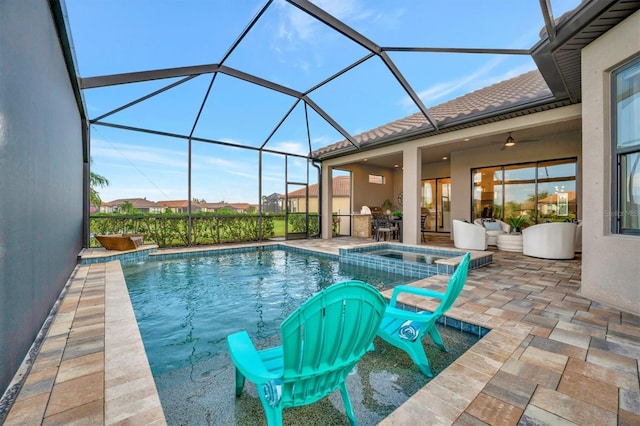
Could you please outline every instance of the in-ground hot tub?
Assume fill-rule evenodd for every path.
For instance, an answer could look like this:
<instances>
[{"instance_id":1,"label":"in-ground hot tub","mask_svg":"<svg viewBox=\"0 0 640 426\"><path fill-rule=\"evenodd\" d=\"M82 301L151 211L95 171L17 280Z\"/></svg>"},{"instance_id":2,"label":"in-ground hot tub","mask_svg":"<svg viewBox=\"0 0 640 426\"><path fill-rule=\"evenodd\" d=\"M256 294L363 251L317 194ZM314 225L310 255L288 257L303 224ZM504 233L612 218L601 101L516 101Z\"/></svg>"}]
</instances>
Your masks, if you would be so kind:
<instances>
[{"instance_id":1,"label":"in-ground hot tub","mask_svg":"<svg viewBox=\"0 0 640 426\"><path fill-rule=\"evenodd\" d=\"M340 262L401 274L415 278L420 279L435 275L452 275L466 251L464 250L445 248L434 246L415 246L387 243L382 243L359 247L340 249ZM469 268L474 269L492 263L492 252L473 252Z\"/></svg>"}]
</instances>

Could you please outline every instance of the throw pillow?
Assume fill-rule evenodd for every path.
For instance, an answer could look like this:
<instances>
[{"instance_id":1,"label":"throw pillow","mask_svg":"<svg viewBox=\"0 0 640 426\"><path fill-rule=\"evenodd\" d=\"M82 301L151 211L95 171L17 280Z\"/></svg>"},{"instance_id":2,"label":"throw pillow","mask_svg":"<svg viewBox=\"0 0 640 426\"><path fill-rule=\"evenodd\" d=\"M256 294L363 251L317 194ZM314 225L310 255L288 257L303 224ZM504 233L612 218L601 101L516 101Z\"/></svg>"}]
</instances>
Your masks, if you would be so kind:
<instances>
[{"instance_id":1,"label":"throw pillow","mask_svg":"<svg viewBox=\"0 0 640 426\"><path fill-rule=\"evenodd\" d=\"M485 222L483 223L485 228L489 231L497 231L502 230L501 224L498 222L494 221L492 222Z\"/></svg>"}]
</instances>

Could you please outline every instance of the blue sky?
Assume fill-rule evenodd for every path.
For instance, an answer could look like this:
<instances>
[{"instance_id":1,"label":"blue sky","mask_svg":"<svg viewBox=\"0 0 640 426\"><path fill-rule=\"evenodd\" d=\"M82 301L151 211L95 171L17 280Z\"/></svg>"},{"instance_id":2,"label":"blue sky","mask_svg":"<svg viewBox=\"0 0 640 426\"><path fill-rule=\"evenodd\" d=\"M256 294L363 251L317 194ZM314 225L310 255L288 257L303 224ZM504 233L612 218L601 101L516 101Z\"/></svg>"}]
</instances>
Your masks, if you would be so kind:
<instances>
[{"instance_id":1,"label":"blue sky","mask_svg":"<svg viewBox=\"0 0 640 426\"><path fill-rule=\"evenodd\" d=\"M265 2L261 0L193 0L171 1L143 0L65 0L80 77L86 77L156 69L218 63ZM544 24L537 0L326 0L313 2L380 45L400 47L453 47L527 49L534 45ZM365 49L319 23L284 1L276 0L246 37L223 64L303 92L369 53ZM97 126L91 126L91 150L94 171L106 177L111 185L99 191L104 201L120 198L144 197L155 201L187 198L187 144L185 140ZM193 135L253 147L261 146L296 99L223 75L217 75ZM414 53L390 53L390 57L427 107L536 68L529 56ZM419 111L379 59L374 57L334 81L310 93L311 99L353 135ZM192 196L212 201L258 203L258 157L257 152L194 142L192 154ZM141 103L106 118L105 122L189 135L212 77L204 74ZM168 79L84 91L89 118L97 117L180 79ZM309 150L304 109L300 103L265 146L273 150L304 154ZM265 155L263 159L263 195L286 192L283 156ZM307 109L312 150L344 139L341 135L312 110ZM306 162L289 156L288 181L306 181ZM577 6L580 0L551 0L554 17ZM316 181L312 170L311 183Z\"/></svg>"}]
</instances>

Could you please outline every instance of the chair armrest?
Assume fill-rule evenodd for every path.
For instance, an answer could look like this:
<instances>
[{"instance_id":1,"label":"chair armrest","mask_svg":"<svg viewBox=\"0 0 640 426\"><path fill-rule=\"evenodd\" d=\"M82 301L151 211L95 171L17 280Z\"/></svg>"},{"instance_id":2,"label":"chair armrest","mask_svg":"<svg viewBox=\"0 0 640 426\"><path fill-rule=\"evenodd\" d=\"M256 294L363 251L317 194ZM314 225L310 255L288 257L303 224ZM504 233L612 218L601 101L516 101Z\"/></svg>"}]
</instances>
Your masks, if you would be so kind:
<instances>
[{"instance_id":1,"label":"chair armrest","mask_svg":"<svg viewBox=\"0 0 640 426\"><path fill-rule=\"evenodd\" d=\"M387 316L404 320L413 321L424 323L428 321L432 317L432 313L427 311L419 313L417 312L413 312L389 306L386 309L384 315Z\"/></svg>"},{"instance_id":2,"label":"chair armrest","mask_svg":"<svg viewBox=\"0 0 640 426\"><path fill-rule=\"evenodd\" d=\"M503 231L507 233L510 233L511 229L511 227L508 223L501 221L499 221L501 225Z\"/></svg>"},{"instance_id":3,"label":"chair armrest","mask_svg":"<svg viewBox=\"0 0 640 426\"><path fill-rule=\"evenodd\" d=\"M259 354L246 331L241 331L227 336L227 340L229 352L235 366L241 371L243 375L251 381L257 384L267 382L267 381L281 378L279 375L272 373L266 369Z\"/></svg>"},{"instance_id":4,"label":"chair armrest","mask_svg":"<svg viewBox=\"0 0 640 426\"><path fill-rule=\"evenodd\" d=\"M396 300L399 294L404 293L412 294L417 296L434 298L442 300L444 297L444 293L437 292L433 290L403 285L399 285L394 288L390 301L389 306L394 307L396 306Z\"/></svg>"}]
</instances>

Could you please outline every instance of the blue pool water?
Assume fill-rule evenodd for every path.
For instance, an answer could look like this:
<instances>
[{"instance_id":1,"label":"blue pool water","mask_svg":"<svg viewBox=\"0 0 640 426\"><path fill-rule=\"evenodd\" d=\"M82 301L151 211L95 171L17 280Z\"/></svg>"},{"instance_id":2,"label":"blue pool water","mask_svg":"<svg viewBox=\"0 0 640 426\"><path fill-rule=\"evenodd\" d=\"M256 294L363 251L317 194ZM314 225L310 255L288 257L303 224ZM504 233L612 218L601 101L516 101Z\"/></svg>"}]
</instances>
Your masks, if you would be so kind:
<instances>
[{"instance_id":1,"label":"blue pool water","mask_svg":"<svg viewBox=\"0 0 640 426\"><path fill-rule=\"evenodd\" d=\"M134 310L168 424L265 424L264 414L254 386L248 383L242 396L237 399L234 394L234 371L226 347L226 335L242 329L247 330L258 349L279 345L279 326L284 318L315 292L335 282L347 279L361 279L381 289L415 280L405 276L342 263L336 259L272 249L173 260L153 261L123 267ZM363 425L378 423L428 382L405 354L380 339L375 339L375 350L365 355L347 382L357 419ZM323 425L348 424L338 392L326 399L307 407L284 410L284 424L304 424ZM424 342L434 373L441 371L477 341L480 337L441 326L441 334L450 352L444 353Z\"/></svg>"},{"instance_id":2,"label":"blue pool water","mask_svg":"<svg viewBox=\"0 0 640 426\"><path fill-rule=\"evenodd\" d=\"M262 339L278 333L280 323L298 306L316 292L335 282L348 279L360 279L380 289L389 288L413 280L404 276L356 266L340 264L337 260L281 250L256 251L185 259L148 262L123 268L131 298L152 370L154 374L185 366L216 355L226 350L226 336L239 330L246 329L253 338Z\"/></svg>"}]
</instances>

